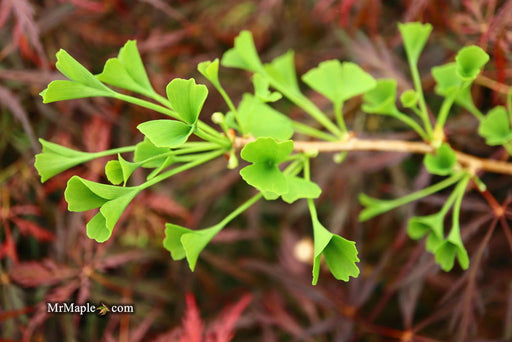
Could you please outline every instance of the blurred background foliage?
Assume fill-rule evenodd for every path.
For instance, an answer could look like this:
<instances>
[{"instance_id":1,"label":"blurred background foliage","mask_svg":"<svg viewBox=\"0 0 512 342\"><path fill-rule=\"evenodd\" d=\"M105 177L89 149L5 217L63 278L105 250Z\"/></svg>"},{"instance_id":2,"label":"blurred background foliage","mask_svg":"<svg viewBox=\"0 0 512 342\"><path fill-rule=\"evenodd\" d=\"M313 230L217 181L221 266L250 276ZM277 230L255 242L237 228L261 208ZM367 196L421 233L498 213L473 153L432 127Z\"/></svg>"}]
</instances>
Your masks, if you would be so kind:
<instances>
[{"instance_id":1,"label":"blurred background foliage","mask_svg":"<svg viewBox=\"0 0 512 342\"><path fill-rule=\"evenodd\" d=\"M218 235L202 255L195 273L190 272L185 262L174 262L161 246L165 221L196 228L208 227L249 196L250 188L220 160L179 176L135 198L110 241L99 245L84 236L87 214L67 213L63 192L67 180L73 173L95 181L105 181L102 160L78 167L41 185L32 164L39 149L38 137L81 150L94 151L132 144L142 139L135 126L158 115L142 108L106 99L86 99L43 105L38 94L51 80L63 77L54 69L55 53L62 47L96 74L107 59L114 56L127 39L136 39L154 87L162 93L172 77L193 78L206 82L195 69L199 62L221 57L241 30L251 30L264 62L293 48L299 75L326 59L354 60L375 77L396 77L400 91L412 87L396 23L411 21L431 22L435 30L419 63L432 110L438 107L430 67L450 61L461 46L477 43L491 55L491 61L472 92L484 113L491 105L502 103L511 81L512 0L320 0L316 1L110 0L1 0L0 5L0 338L6 341L219 341L343 341L499 341L512 339L512 236L508 222L511 178L507 176L484 175L490 191L481 196L474 191L467 195L463 206L463 236L473 263L468 271L441 272L423 246L407 239L405 222L414 212L428 214L443 204L442 194L360 225L357 194L362 191L378 197L403 195L430 183L430 176L422 169L419 157L393 153L352 153L342 165L331 163L332 156L320 156L313 166L313 175L324 191L318 202L322 220L330 230L356 241L360 252L361 277L344 284L323 272L317 287L311 286L311 269L307 253L310 246L310 221L304 202L291 205L275 201L258 203ZM483 157L502 158L504 151L488 148L476 134L477 123L467 112L454 112L446 133L455 148ZM415 137L391 120L360 114L360 98L346 103L346 116L351 128L361 135L408 139ZM46 302L134 303L135 314L84 315L48 314ZM249 75L239 71L222 69L223 84L235 100L251 89ZM211 112L227 110L213 88L201 116L207 120ZM308 124L308 119L295 108L282 104L282 111ZM507 215L499 217L489 207L496 201L503 204ZM327 101L311 91L310 98L328 111Z\"/></svg>"}]
</instances>

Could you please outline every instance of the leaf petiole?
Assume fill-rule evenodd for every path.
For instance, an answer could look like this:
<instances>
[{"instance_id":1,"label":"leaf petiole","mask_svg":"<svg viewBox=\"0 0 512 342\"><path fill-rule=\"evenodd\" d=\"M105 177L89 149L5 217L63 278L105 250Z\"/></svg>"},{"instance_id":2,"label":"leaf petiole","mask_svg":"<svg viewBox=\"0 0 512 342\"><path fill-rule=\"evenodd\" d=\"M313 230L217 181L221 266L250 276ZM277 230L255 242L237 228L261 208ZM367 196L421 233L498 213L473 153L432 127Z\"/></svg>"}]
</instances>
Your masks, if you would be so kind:
<instances>
[{"instance_id":1,"label":"leaf petiole","mask_svg":"<svg viewBox=\"0 0 512 342\"><path fill-rule=\"evenodd\" d=\"M417 61L412 60L411 56L407 56L410 67L411 74L413 81L414 86L416 91L418 95L418 101L420 110L419 114L421 119L422 119L425 130L428 136L432 136L432 126L428 116L428 112L425 100L421 81L417 65Z\"/></svg>"},{"instance_id":2,"label":"leaf petiole","mask_svg":"<svg viewBox=\"0 0 512 342\"><path fill-rule=\"evenodd\" d=\"M112 149L93 153L95 157L94 158L94 159L102 157L116 154L121 153L131 152L135 151L136 147L137 146L134 145L130 146L126 146Z\"/></svg>"},{"instance_id":3,"label":"leaf petiole","mask_svg":"<svg viewBox=\"0 0 512 342\"><path fill-rule=\"evenodd\" d=\"M292 125L295 132L301 134L307 135L308 136L318 138L327 141L339 141L339 137L330 134L305 124L296 121L292 121Z\"/></svg>"},{"instance_id":4,"label":"leaf petiole","mask_svg":"<svg viewBox=\"0 0 512 342\"><path fill-rule=\"evenodd\" d=\"M224 152L223 150L220 150L208 153L207 153L196 159L186 164L179 166L161 174L147 181L139 186L141 190L148 188L164 180L177 174L205 163L223 154Z\"/></svg>"},{"instance_id":5,"label":"leaf petiole","mask_svg":"<svg viewBox=\"0 0 512 342\"><path fill-rule=\"evenodd\" d=\"M217 224L223 227L233 220L235 218L246 210L264 196L263 195L260 191L259 193L255 195L243 203L221 221Z\"/></svg>"},{"instance_id":6,"label":"leaf petiole","mask_svg":"<svg viewBox=\"0 0 512 342\"><path fill-rule=\"evenodd\" d=\"M205 152L207 151L219 149L219 144L218 144L214 142L187 142L187 143L178 148L173 150L173 154L176 155L190 154L200 152Z\"/></svg>"},{"instance_id":7,"label":"leaf petiole","mask_svg":"<svg viewBox=\"0 0 512 342\"><path fill-rule=\"evenodd\" d=\"M443 128L445 124L451 108L455 100L457 92L445 98L442 104L437 118L435 127L433 135L434 140L434 144L442 141L444 133L443 132Z\"/></svg>"},{"instance_id":8,"label":"leaf petiole","mask_svg":"<svg viewBox=\"0 0 512 342\"><path fill-rule=\"evenodd\" d=\"M467 172L462 171L462 172L455 173L450 177L428 187L397 199L389 200L378 200L361 193L359 197L360 201L365 207L359 216L359 221L365 221L371 218L396 208L430 195L431 195L448 187L459 181L462 178L467 175Z\"/></svg>"},{"instance_id":9,"label":"leaf petiole","mask_svg":"<svg viewBox=\"0 0 512 342\"><path fill-rule=\"evenodd\" d=\"M328 118L317 106L301 93L297 93L289 91L285 87L281 87L279 83L274 81L266 72L264 75L268 80L270 85L278 91L284 95L292 102L296 105L301 108L309 114L313 118L321 124L331 132L331 133L340 138L344 136L344 133L332 122Z\"/></svg>"},{"instance_id":10,"label":"leaf petiole","mask_svg":"<svg viewBox=\"0 0 512 342\"><path fill-rule=\"evenodd\" d=\"M459 228L460 210L462 202L463 196L464 198L466 188L471 177L469 173L466 173L462 179L459 182L453 192L455 195L455 202L453 207L452 216L452 227L449 235L452 235L452 231L457 230L457 234L458 234L460 238L460 232L458 232Z\"/></svg>"},{"instance_id":11,"label":"leaf petiole","mask_svg":"<svg viewBox=\"0 0 512 342\"><path fill-rule=\"evenodd\" d=\"M226 136L222 135L217 131L213 131L217 134L212 134L210 130L204 128L209 127L209 126L201 122L197 122L197 127L194 133L196 135L202 139L207 141L216 143L221 146L226 147L230 147L232 143L231 142Z\"/></svg>"},{"instance_id":12,"label":"leaf petiole","mask_svg":"<svg viewBox=\"0 0 512 342\"><path fill-rule=\"evenodd\" d=\"M346 134L347 133L347 129L343 118L342 112L343 104L333 104L334 111L336 120L342 132Z\"/></svg>"},{"instance_id":13,"label":"leaf petiole","mask_svg":"<svg viewBox=\"0 0 512 342\"><path fill-rule=\"evenodd\" d=\"M169 116L175 119L179 119L179 115L175 111L152 102L128 95L123 94L119 93L115 93L114 98L134 104L150 109L155 111Z\"/></svg>"},{"instance_id":14,"label":"leaf petiole","mask_svg":"<svg viewBox=\"0 0 512 342\"><path fill-rule=\"evenodd\" d=\"M396 110L393 114L394 117L399 120L405 123L406 124L418 133L423 140L428 140L428 137L423 128L415 121L404 113L400 112L401 111Z\"/></svg>"}]
</instances>

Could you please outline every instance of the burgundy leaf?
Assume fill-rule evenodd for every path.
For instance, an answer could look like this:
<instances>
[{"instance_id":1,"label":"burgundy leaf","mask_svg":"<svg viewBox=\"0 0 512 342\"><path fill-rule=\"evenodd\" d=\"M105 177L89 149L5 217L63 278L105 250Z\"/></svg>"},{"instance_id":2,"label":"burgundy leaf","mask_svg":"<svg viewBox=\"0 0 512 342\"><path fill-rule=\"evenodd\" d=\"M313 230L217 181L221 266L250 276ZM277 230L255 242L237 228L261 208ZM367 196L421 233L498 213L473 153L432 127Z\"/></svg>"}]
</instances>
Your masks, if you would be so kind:
<instances>
[{"instance_id":1,"label":"burgundy leaf","mask_svg":"<svg viewBox=\"0 0 512 342\"><path fill-rule=\"evenodd\" d=\"M238 302L231 307L226 310L221 315L212 326L206 340L208 342L229 342L233 338L235 325L243 311L249 304L252 300L252 294L245 294Z\"/></svg>"},{"instance_id":2,"label":"burgundy leaf","mask_svg":"<svg viewBox=\"0 0 512 342\"><path fill-rule=\"evenodd\" d=\"M19 218L11 218L12 222L15 223L23 235L31 235L37 240L41 242L48 241L54 241L55 237L54 233L46 230L34 222L27 220Z\"/></svg>"},{"instance_id":3,"label":"burgundy leaf","mask_svg":"<svg viewBox=\"0 0 512 342\"><path fill-rule=\"evenodd\" d=\"M5 224L4 230L5 234L5 240L0 247L0 259L4 257L4 256L8 256L9 257L16 263L18 262L18 257L17 255L15 243L13 239L9 225Z\"/></svg>"},{"instance_id":4,"label":"burgundy leaf","mask_svg":"<svg viewBox=\"0 0 512 342\"><path fill-rule=\"evenodd\" d=\"M10 207L9 210L10 215L8 216L15 215L39 215L40 213L40 208L34 205L17 205Z\"/></svg>"},{"instance_id":5,"label":"burgundy leaf","mask_svg":"<svg viewBox=\"0 0 512 342\"><path fill-rule=\"evenodd\" d=\"M183 332L180 338L180 342L202 342L202 339L204 326L199 313L194 296L190 293L187 293L185 298L187 307L184 319L183 320Z\"/></svg>"},{"instance_id":6,"label":"burgundy leaf","mask_svg":"<svg viewBox=\"0 0 512 342\"><path fill-rule=\"evenodd\" d=\"M119 266L130 262L135 260L140 261L144 258L146 254L142 252L138 251L131 251L127 252L113 255L103 256L96 266L97 269L102 270Z\"/></svg>"},{"instance_id":7,"label":"burgundy leaf","mask_svg":"<svg viewBox=\"0 0 512 342\"><path fill-rule=\"evenodd\" d=\"M73 293L79 288L80 284L80 280L73 280L63 285L55 287L51 291L46 294L45 299L46 302L68 302L73 301Z\"/></svg>"},{"instance_id":8,"label":"burgundy leaf","mask_svg":"<svg viewBox=\"0 0 512 342\"><path fill-rule=\"evenodd\" d=\"M145 206L154 210L159 213L168 215L173 216L177 216L187 221L190 220L191 213L184 207L180 204L168 196L152 192L147 194L145 192L139 201L143 201Z\"/></svg>"},{"instance_id":9,"label":"burgundy leaf","mask_svg":"<svg viewBox=\"0 0 512 342\"><path fill-rule=\"evenodd\" d=\"M39 152L40 148L32 128L29 122L28 114L27 113L21 104L17 96L5 87L0 86L0 103L4 104L10 111L13 115L21 124L31 143L33 151Z\"/></svg>"},{"instance_id":10,"label":"burgundy leaf","mask_svg":"<svg viewBox=\"0 0 512 342\"><path fill-rule=\"evenodd\" d=\"M26 287L30 287L55 284L65 279L75 276L79 272L62 265L59 266L50 260L44 260L40 262L31 261L18 263L11 271L10 274L11 278L16 282Z\"/></svg>"}]
</instances>

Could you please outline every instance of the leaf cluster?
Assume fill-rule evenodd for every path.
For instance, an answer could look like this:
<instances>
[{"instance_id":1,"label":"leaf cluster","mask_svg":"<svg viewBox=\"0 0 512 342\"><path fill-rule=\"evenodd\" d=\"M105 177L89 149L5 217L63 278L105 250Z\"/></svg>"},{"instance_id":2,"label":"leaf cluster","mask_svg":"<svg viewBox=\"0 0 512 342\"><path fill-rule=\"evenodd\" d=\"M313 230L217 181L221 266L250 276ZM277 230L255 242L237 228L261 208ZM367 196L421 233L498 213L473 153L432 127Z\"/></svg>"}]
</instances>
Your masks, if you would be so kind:
<instances>
[{"instance_id":1,"label":"leaf cluster","mask_svg":"<svg viewBox=\"0 0 512 342\"><path fill-rule=\"evenodd\" d=\"M415 240L427 235L427 247L444 270L451 270L456 257L464 270L470 263L461 238L459 224L460 206L469 181L476 176L458 164L456 152L445 141L444 126L452 105L457 104L474 114L480 122L479 132L490 145L509 145L512 139L510 113L503 107L496 107L486 115L481 114L471 100L470 86L489 59L488 55L478 46L469 46L460 50L452 63L433 68L432 73L436 82L436 93L445 98L433 125L429 116L418 74L418 60L432 30L430 24L408 23L399 25L415 86L399 95L402 107L410 113L402 112L397 105L397 84L395 79L376 79L355 63L335 60L324 61L301 76L301 81L332 102L332 113L325 113L302 92L295 69L293 51L288 51L267 64L260 61L251 32L243 31L235 38L234 47L226 52L220 60L206 61L198 64L198 70L223 97L228 110L212 114L212 121L220 126L220 131L200 120L200 114L208 95L208 88L192 79L172 79L167 86L165 97L158 94L152 87L134 41L128 41L116 57L108 60L100 74L94 75L62 49L57 54L57 67L69 80L52 81L41 94L45 103L64 100L101 96L114 98L155 110L168 118L141 122L137 127L145 138L135 145L94 153L80 152L42 140L43 152L36 156L36 167L43 182L61 172L79 164L108 155L118 156L105 165L105 176L113 185L100 184L74 176L68 182L65 197L70 211L100 210L87 225L87 236L101 243L109 239L119 218L134 197L143 190L179 173L203 164L222 155L229 156L228 168L236 168L242 158L244 165L239 171L241 178L259 192L217 224L205 229L194 230L171 223L166 224L164 246L175 260L187 259L190 269L194 270L200 254L214 236L232 220L261 198L272 201L280 198L288 204L304 198L307 202L312 221L314 242L313 283L318 281L322 255L334 277L346 281L359 275L357 250L354 242L332 233L319 222L314 201L322 193L320 187L310 178L310 162L317 154L316 150L296 152L293 138L297 134L329 142L350 141L352 134L345 123L343 108L347 100L362 95L362 110L371 114L385 115L398 120L415 131L421 139L432 147L433 153L425 155L423 163L430 174L448 178L415 193L394 200L380 200L361 194L359 198L364 208L360 215L362 221L455 185L452 195L439 213L410 219L407 232ZM224 90L219 77L219 65L244 70L252 74L254 93L245 93L237 105ZM284 98L299 107L316 121L321 129L298 123L271 104ZM139 168L151 169L143 183L129 186L131 175ZM446 237L443 227L445 216L452 207L452 228ZM243 147L236 144L237 137L249 140ZM122 157L122 153L133 153L132 158ZM130 95L136 93L144 98Z\"/></svg>"}]
</instances>

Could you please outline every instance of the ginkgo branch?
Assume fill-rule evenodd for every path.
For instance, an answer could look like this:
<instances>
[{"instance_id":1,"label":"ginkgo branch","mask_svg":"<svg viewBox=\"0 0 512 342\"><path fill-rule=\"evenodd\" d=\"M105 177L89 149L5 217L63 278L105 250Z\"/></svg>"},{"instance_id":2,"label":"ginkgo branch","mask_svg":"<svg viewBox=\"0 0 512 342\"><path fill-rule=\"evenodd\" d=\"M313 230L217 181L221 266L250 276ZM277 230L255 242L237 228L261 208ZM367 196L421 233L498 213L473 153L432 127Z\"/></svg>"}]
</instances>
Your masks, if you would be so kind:
<instances>
[{"instance_id":1,"label":"ginkgo branch","mask_svg":"<svg viewBox=\"0 0 512 342\"><path fill-rule=\"evenodd\" d=\"M374 139L365 139L353 137L346 140L334 142L316 141L294 141L294 151L298 152L317 151L321 153L349 151L371 151L394 152L424 154L428 154L435 151L434 147L426 143L402 140ZM497 160L480 158L475 156L458 151L455 151L459 163L473 172L480 170L490 172L512 175L512 163ZM250 138L236 137L233 144L235 148L239 149L255 139Z\"/></svg>"}]
</instances>

